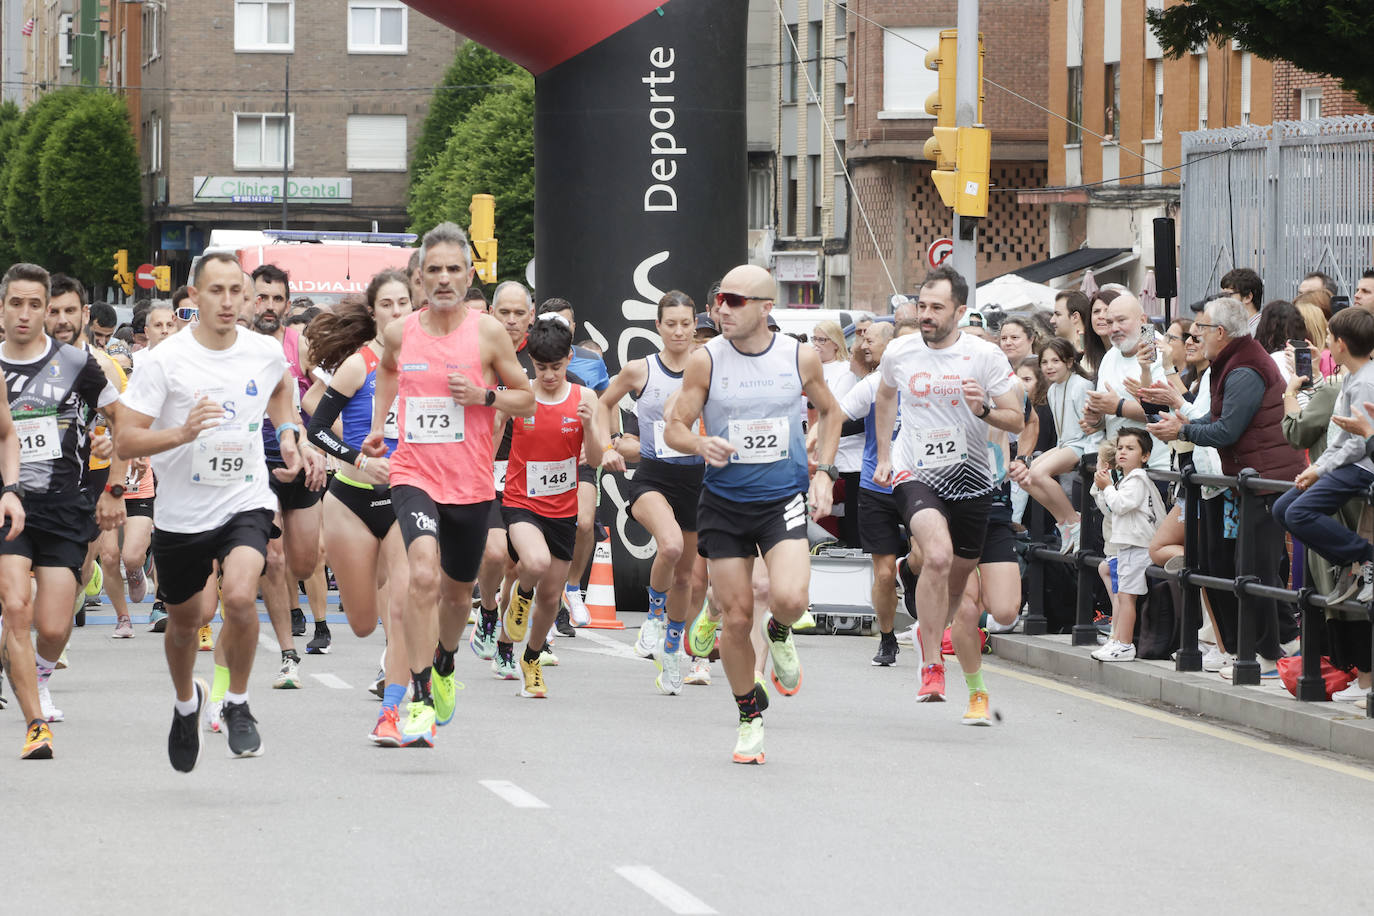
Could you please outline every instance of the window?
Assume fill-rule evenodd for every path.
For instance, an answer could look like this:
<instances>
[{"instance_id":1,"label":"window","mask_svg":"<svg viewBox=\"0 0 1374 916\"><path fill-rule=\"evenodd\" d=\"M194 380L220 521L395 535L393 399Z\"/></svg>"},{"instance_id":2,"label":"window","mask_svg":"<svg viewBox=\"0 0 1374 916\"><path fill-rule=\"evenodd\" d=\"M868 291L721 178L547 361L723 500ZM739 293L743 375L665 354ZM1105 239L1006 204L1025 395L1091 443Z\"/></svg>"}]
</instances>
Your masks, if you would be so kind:
<instances>
[{"instance_id":1,"label":"window","mask_svg":"<svg viewBox=\"0 0 1374 916\"><path fill-rule=\"evenodd\" d=\"M1083 91L1081 67L1070 67L1068 71L1067 127L1066 144L1080 144L1082 139Z\"/></svg>"},{"instance_id":2,"label":"window","mask_svg":"<svg viewBox=\"0 0 1374 916\"><path fill-rule=\"evenodd\" d=\"M1321 118L1321 107L1323 91L1321 87L1311 87L1300 90L1300 115L1302 119L1307 120Z\"/></svg>"},{"instance_id":3,"label":"window","mask_svg":"<svg viewBox=\"0 0 1374 916\"><path fill-rule=\"evenodd\" d=\"M234 168L245 169L282 168L284 148L289 145L289 156L294 159L294 142L288 143L285 115L279 114L237 113L234 117ZM290 130L294 131L294 116L290 117Z\"/></svg>"},{"instance_id":4,"label":"window","mask_svg":"<svg viewBox=\"0 0 1374 916\"><path fill-rule=\"evenodd\" d=\"M404 5L394 0L349 0L348 53L407 53L407 11Z\"/></svg>"},{"instance_id":5,"label":"window","mask_svg":"<svg viewBox=\"0 0 1374 916\"><path fill-rule=\"evenodd\" d=\"M352 170L393 171L405 171L407 167L406 115L349 115L347 121L347 169Z\"/></svg>"},{"instance_id":6,"label":"window","mask_svg":"<svg viewBox=\"0 0 1374 916\"><path fill-rule=\"evenodd\" d=\"M162 118L157 115L153 115L148 122L148 128L145 137L147 146L148 172L156 174L162 170Z\"/></svg>"},{"instance_id":7,"label":"window","mask_svg":"<svg viewBox=\"0 0 1374 916\"><path fill-rule=\"evenodd\" d=\"M795 237L797 233L797 157L789 156L783 158L784 166L785 198L784 204L785 212L783 217L785 230L782 234L787 237Z\"/></svg>"},{"instance_id":8,"label":"window","mask_svg":"<svg viewBox=\"0 0 1374 916\"><path fill-rule=\"evenodd\" d=\"M782 43L781 54L783 62L781 84L782 103L793 103L797 102L798 72L799 63L797 51L798 30L796 25L784 26L781 39Z\"/></svg>"},{"instance_id":9,"label":"window","mask_svg":"<svg viewBox=\"0 0 1374 916\"><path fill-rule=\"evenodd\" d=\"M294 45L294 0L235 0L235 50L257 52L291 52Z\"/></svg>"},{"instance_id":10,"label":"window","mask_svg":"<svg viewBox=\"0 0 1374 916\"><path fill-rule=\"evenodd\" d=\"M1163 137L1164 103L1164 73L1162 60L1155 60L1153 64L1154 78L1154 122L1153 138L1157 141L1161 141Z\"/></svg>"},{"instance_id":11,"label":"window","mask_svg":"<svg viewBox=\"0 0 1374 916\"><path fill-rule=\"evenodd\" d=\"M59 66L65 68L72 67L72 38L73 14L61 14L59 18L58 30L59 58Z\"/></svg>"},{"instance_id":12,"label":"window","mask_svg":"<svg viewBox=\"0 0 1374 916\"><path fill-rule=\"evenodd\" d=\"M772 177L768 165L750 165L748 180L749 197L748 228L752 230L764 230L770 225L770 193Z\"/></svg>"},{"instance_id":13,"label":"window","mask_svg":"<svg viewBox=\"0 0 1374 916\"><path fill-rule=\"evenodd\" d=\"M810 155L808 159L808 189L810 201L807 235L813 237L819 237L822 232L822 204L824 183L821 173L821 155Z\"/></svg>"},{"instance_id":14,"label":"window","mask_svg":"<svg viewBox=\"0 0 1374 916\"><path fill-rule=\"evenodd\" d=\"M1208 97L1209 93L1208 80L1208 59L1205 53L1197 57L1198 67L1198 130L1207 130L1208 122Z\"/></svg>"},{"instance_id":15,"label":"window","mask_svg":"<svg viewBox=\"0 0 1374 916\"><path fill-rule=\"evenodd\" d=\"M1121 59L1122 7L1122 0L1104 0L1103 7L1104 30L1102 51L1105 64L1119 64Z\"/></svg>"},{"instance_id":16,"label":"window","mask_svg":"<svg viewBox=\"0 0 1374 916\"><path fill-rule=\"evenodd\" d=\"M939 88L937 71L927 69L924 62L925 54L924 48L938 48L940 28L895 28L885 31L883 49L883 103L879 118L925 119L935 117L925 112L925 99Z\"/></svg>"},{"instance_id":17,"label":"window","mask_svg":"<svg viewBox=\"0 0 1374 916\"><path fill-rule=\"evenodd\" d=\"M807 73L810 80L809 86L815 87L815 92L819 97L820 91L821 60L824 54L822 47L822 23L818 21L813 21L808 24L807 36L808 40L807 51Z\"/></svg>"},{"instance_id":18,"label":"window","mask_svg":"<svg viewBox=\"0 0 1374 916\"><path fill-rule=\"evenodd\" d=\"M160 54L160 8L154 4L144 4L142 10L142 39L143 63L146 64L158 58Z\"/></svg>"},{"instance_id":19,"label":"window","mask_svg":"<svg viewBox=\"0 0 1374 916\"><path fill-rule=\"evenodd\" d=\"M837 141L837 148L835 163L832 194L832 226L831 237L844 237L848 220L847 207L848 188L845 174L845 162L846 146L844 141Z\"/></svg>"},{"instance_id":20,"label":"window","mask_svg":"<svg viewBox=\"0 0 1374 916\"><path fill-rule=\"evenodd\" d=\"M1247 125L1251 124L1251 90L1252 68L1252 55L1248 52L1243 52L1241 56L1241 89L1240 93L1241 125Z\"/></svg>"},{"instance_id":21,"label":"window","mask_svg":"<svg viewBox=\"0 0 1374 916\"><path fill-rule=\"evenodd\" d=\"M835 32L836 36L842 38L847 35L847 7L845 2L839 2L835 4Z\"/></svg>"},{"instance_id":22,"label":"window","mask_svg":"<svg viewBox=\"0 0 1374 916\"><path fill-rule=\"evenodd\" d=\"M1121 68L1119 63L1113 63L1105 67L1104 87L1109 94L1104 112L1103 131L1104 137L1108 140L1119 140L1120 110L1120 98L1121 94L1120 79Z\"/></svg>"}]
</instances>

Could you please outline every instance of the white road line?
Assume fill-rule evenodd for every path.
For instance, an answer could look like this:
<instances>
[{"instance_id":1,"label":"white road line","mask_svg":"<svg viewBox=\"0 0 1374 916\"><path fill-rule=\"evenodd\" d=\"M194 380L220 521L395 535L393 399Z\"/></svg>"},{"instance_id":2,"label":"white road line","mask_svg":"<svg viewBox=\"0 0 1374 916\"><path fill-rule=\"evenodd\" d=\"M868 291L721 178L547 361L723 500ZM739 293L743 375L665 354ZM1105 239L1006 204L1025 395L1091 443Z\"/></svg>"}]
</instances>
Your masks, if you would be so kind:
<instances>
[{"instance_id":1,"label":"white road line","mask_svg":"<svg viewBox=\"0 0 1374 916\"><path fill-rule=\"evenodd\" d=\"M260 630L258 640L261 647L272 653L280 653L280 647L273 635L266 631Z\"/></svg>"},{"instance_id":2,"label":"white road line","mask_svg":"<svg viewBox=\"0 0 1374 916\"><path fill-rule=\"evenodd\" d=\"M335 675L331 673L312 673L311 676L327 687L344 690L351 689L351 686Z\"/></svg>"},{"instance_id":3,"label":"white road line","mask_svg":"<svg viewBox=\"0 0 1374 916\"><path fill-rule=\"evenodd\" d=\"M642 661L633 651L631 647L611 637L603 635L593 630L580 628L576 639L586 639L597 646L597 649L584 649L572 640L558 641L559 648L566 648L579 649L617 657L629 658Z\"/></svg>"},{"instance_id":4,"label":"white road line","mask_svg":"<svg viewBox=\"0 0 1374 916\"><path fill-rule=\"evenodd\" d=\"M616 873L648 894L673 913L680 914L716 914L715 910L685 889L666 878L649 866L635 865L615 868Z\"/></svg>"},{"instance_id":5,"label":"white road line","mask_svg":"<svg viewBox=\"0 0 1374 916\"><path fill-rule=\"evenodd\" d=\"M507 780L480 780L479 784L486 788L513 806L519 808L548 808L548 805L536 797Z\"/></svg>"}]
</instances>

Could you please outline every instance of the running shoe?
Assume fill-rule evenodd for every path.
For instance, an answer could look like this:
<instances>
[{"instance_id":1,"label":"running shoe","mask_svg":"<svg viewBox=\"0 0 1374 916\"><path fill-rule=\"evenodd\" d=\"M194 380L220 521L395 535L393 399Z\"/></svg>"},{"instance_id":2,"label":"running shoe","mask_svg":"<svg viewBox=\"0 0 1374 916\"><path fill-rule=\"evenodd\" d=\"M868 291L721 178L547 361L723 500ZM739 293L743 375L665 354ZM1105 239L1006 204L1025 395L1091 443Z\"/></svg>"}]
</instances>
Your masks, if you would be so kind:
<instances>
[{"instance_id":1,"label":"running shoe","mask_svg":"<svg viewBox=\"0 0 1374 916\"><path fill-rule=\"evenodd\" d=\"M513 646L509 648L498 642L497 651L492 661L491 667L495 677L504 680L516 680L519 676L518 669L513 657Z\"/></svg>"},{"instance_id":2,"label":"running shoe","mask_svg":"<svg viewBox=\"0 0 1374 916\"><path fill-rule=\"evenodd\" d=\"M524 682L519 696L527 698L547 698L547 691L542 672L542 666L540 660L528 661L522 656L519 663Z\"/></svg>"},{"instance_id":3,"label":"running shoe","mask_svg":"<svg viewBox=\"0 0 1374 916\"><path fill-rule=\"evenodd\" d=\"M86 597L95 597L99 595L103 587L103 572L99 562L92 563L92 574L90 579L83 590Z\"/></svg>"},{"instance_id":4,"label":"running shoe","mask_svg":"<svg viewBox=\"0 0 1374 916\"><path fill-rule=\"evenodd\" d=\"M1133 644L1125 644L1113 639L1103 646L1091 653L1091 657L1103 662L1123 662L1136 660L1136 650Z\"/></svg>"},{"instance_id":5,"label":"running shoe","mask_svg":"<svg viewBox=\"0 0 1374 916\"><path fill-rule=\"evenodd\" d=\"M558 666L559 662L558 658L552 649L552 643L546 640L545 644L541 649L539 661L542 666Z\"/></svg>"},{"instance_id":6,"label":"running shoe","mask_svg":"<svg viewBox=\"0 0 1374 916\"><path fill-rule=\"evenodd\" d=\"M900 651L895 633L889 632L880 634L880 643L878 651L872 660L872 666L893 666Z\"/></svg>"},{"instance_id":7,"label":"running shoe","mask_svg":"<svg viewBox=\"0 0 1374 916\"><path fill-rule=\"evenodd\" d=\"M764 732L762 717L755 718L739 722L737 740L733 755L733 762L743 764L752 764L761 765L766 761L763 748Z\"/></svg>"},{"instance_id":8,"label":"running shoe","mask_svg":"<svg viewBox=\"0 0 1374 916\"><path fill-rule=\"evenodd\" d=\"M899 558L896 565L899 581L902 587L902 597L904 609L911 618L916 618L916 594L919 578L918 574L910 570L907 557L903 556Z\"/></svg>"},{"instance_id":9,"label":"running shoe","mask_svg":"<svg viewBox=\"0 0 1374 916\"><path fill-rule=\"evenodd\" d=\"M332 639L327 621L321 620L314 623L314 635L307 645L306 650L308 654L329 654Z\"/></svg>"},{"instance_id":10,"label":"running shoe","mask_svg":"<svg viewBox=\"0 0 1374 916\"><path fill-rule=\"evenodd\" d=\"M379 669L376 678L368 691L379 699L384 699L385 687L386 686L384 669Z\"/></svg>"},{"instance_id":11,"label":"running shoe","mask_svg":"<svg viewBox=\"0 0 1374 916\"><path fill-rule=\"evenodd\" d=\"M380 747L396 748L402 746L403 738L399 724L399 710L394 707L383 707L379 713L376 724L369 737L373 744Z\"/></svg>"},{"instance_id":12,"label":"running shoe","mask_svg":"<svg viewBox=\"0 0 1374 916\"><path fill-rule=\"evenodd\" d=\"M128 595L128 600L132 603L140 603L145 599L147 592L147 577L142 567L136 567L132 570L126 571L126 580Z\"/></svg>"},{"instance_id":13,"label":"running shoe","mask_svg":"<svg viewBox=\"0 0 1374 916\"><path fill-rule=\"evenodd\" d=\"M206 725L211 732L215 734L221 734L223 730L223 712L224 700L210 702L205 706L206 716Z\"/></svg>"},{"instance_id":14,"label":"running shoe","mask_svg":"<svg viewBox=\"0 0 1374 916\"><path fill-rule=\"evenodd\" d=\"M694 685L709 686L711 678L710 660L703 658L692 658L689 670L683 681L687 685Z\"/></svg>"},{"instance_id":15,"label":"running shoe","mask_svg":"<svg viewBox=\"0 0 1374 916\"><path fill-rule=\"evenodd\" d=\"M52 723L64 721L64 714L62 710L55 707L50 696L49 686L46 680L39 680L38 685L38 696L40 704L40 713L45 722Z\"/></svg>"},{"instance_id":16,"label":"running shoe","mask_svg":"<svg viewBox=\"0 0 1374 916\"><path fill-rule=\"evenodd\" d=\"M297 689L301 687L301 681L298 668L299 664L299 659L292 655L286 655L282 657L280 669L273 682L273 688L278 689Z\"/></svg>"},{"instance_id":17,"label":"running shoe","mask_svg":"<svg viewBox=\"0 0 1374 916\"><path fill-rule=\"evenodd\" d=\"M262 755L264 748L257 726L257 721L252 715L246 702L244 703L223 703L222 708L222 727L227 736L228 754L232 757L257 757Z\"/></svg>"},{"instance_id":18,"label":"running shoe","mask_svg":"<svg viewBox=\"0 0 1374 916\"><path fill-rule=\"evenodd\" d=\"M792 626L793 631L808 631L814 629L817 624L809 606Z\"/></svg>"},{"instance_id":19,"label":"running shoe","mask_svg":"<svg viewBox=\"0 0 1374 916\"><path fill-rule=\"evenodd\" d=\"M661 660L658 664L660 671L654 683L661 694L672 696L680 694L684 681L682 668L686 657L680 652L664 652Z\"/></svg>"},{"instance_id":20,"label":"running shoe","mask_svg":"<svg viewBox=\"0 0 1374 916\"><path fill-rule=\"evenodd\" d=\"M196 707L192 712L185 714L174 712L173 720L168 739L168 751L171 764L175 770L188 773L193 770L200 756L202 740L202 717L209 693L208 687L202 679L195 679L193 688Z\"/></svg>"},{"instance_id":21,"label":"running shoe","mask_svg":"<svg viewBox=\"0 0 1374 916\"><path fill-rule=\"evenodd\" d=\"M576 630L573 626L570 620L570 612L566 607L560 606L555 619L554 628L559 635L566 637L576 637Z\"/></svg>"},{"instance_id":22,"label":"running shoe","mask_svg":"<svg viewBox=\"0 0 1374 916\"><path fill-rule=\"evenodd\" d=\"M580 589L565 590L565 599L570 620L573 627L586 627L590 622L591 618L582 593Z\"/></svg>"},{"instance_id":23,"label":"running shoe","mask_svg":"<svg viewBox=\"0 0 1374 916\"><path fill-rule=\"evenodd\" d=\"M131 618L127 615L118 617L116 626L112 634L112 638L119 639L124 639L133 638L134 634Z\"/></svg>"},{"instance_id":24,"label":"running shoe","mask_svg":"<svg viewBox=\"0 0 1374 916\"><path fill-rule=\"evenodd\" d=\"M781 694L788 696L794 695L799 691L802 681L802 667L796 651L793 634L789 631L785 639L780 641L768 638L768 646L772 662L771 681Z\"/></svg>"},{"instance_id":25,"label":"running shoe","mask_svg":"<svg viewBox=\"0 0 1374 916\"><path fill-rule=\"evenodd\" d=\"M30 723L21 752L21 759L51 759L53 755L53 736L47 724L40 720L36 719Z\"/></svg>"},{"instance_id":26,"label":"running shoe","mask_svg":"<svg viewBox=\"0 0 1374 916\"><path fill-rule=\"evenodd\" d=\"M302 609L298 607L293 607L290 612L291 620L291 631L293 637L305 636L306 631L306 621Z\"/></svg>"},{"instance_id":27,"label":"running shoe","mask_svg":"<svg viewBox=\"0 0 1374 916\"><path fill-rule=\"evenodd\" d=\"M692 623L688 631L687 645L689 654L697 658L707 658L716 647L718 622L711 619L707 608L703 607Z\"/></svg>"},{"instance_id":28,"label":"running shoe","mask_svg":"<svg viewBox=\"0 0 1374 916\"><path fill-rule=\"evenodd\" d=\"M756 674L753 692L755 701L760 712L766 711L769 708L770 700L766 682L761 674Z\"/></svg>"},{"instance_id":29,"label":"running shoe","mask_svg":"<svg viewBox=\"0 0 1374 916\"><path fill-rule=\"evenodd\" d=\"M664 638L666 633L666 615L648 616L639 631L638 637L633 648L636 655L642 658L653 658Z\"/></svg>"},{"instance_id":30,"label":"running shoe","mask_svg":"<svg viewBox=\"0 0 1374 916\"><path fill-rule=\"evenodd\" d=\"M917 702L943 702L945 690L945 669L943 664L930 663L924 666L921 672L921 686L918 692Z\"/></svg>"},{"instance_id":31,"label":"running shoe","mask_svg":"<svg viewBox=\"0 0 1374 916\"><path fill-rule=\"evenodd\" d=\"M971 693L966 711L963 716L962 724L972 726L991 726L991 721L988 708L988 693L983 690L976 690Z\"/></svg>"},{"instance_id":32,"label":"running shoe","mask_svg":"<svg viewBox=\"0 0 1374 916\"><path fill-rule=\"evenodd\" d=\"M1079 546L1081 523L1077 522L1069 522L1056 525L1061 539L1060 552L1064 554L1076 553Z\"/></svg>"},{"instance_id":33,"label":"running shoe","mask_svg":"<svg viewBox=\"0 0 1374 916\"><path fill-rule=\"evenodd\" d=\"M199 646L197 651L206 652L213 651L215 643L212 625L208 623L199 628L198 635Z\"/></svg>"},{"instance_id":34,"label":"running shoe","mask_svg":"<svg viewBox=\"0 0 1374 916\"><path fill-rule=\"evenodd\" d=\"M63 670L69 668L68 652L67 648L64 647L57 660L54 667L54 670Z\"/></svg>"},{"instance_id":35,"label":"running shoe","mask_svg":"<svg viewBox=\"0 0 1374 916\"><path fill-rule=\"evenodd\" d=\"M152 607L149 618L149 625L148 632L159 633L164 633L167 625L167 615L164 604L160 601L156 601Z\"/></svg>"},{"instance_id":36,"label":"running shoe","mask_svg":"<svg viewBox=\"0 0 1374 916\"><path fill-rule=\"evenodd\" d=\"M423 702L410 702L408 709L408 714L401 732L401 747L434 748L437 729L434 708Z\"/></svg>"},{"instance_id":37,"label":"running shoe","mask_svg":"<svg viewBox=\"0 0 1374 916\"><path fill-rule=\"evenodd\" d=\"M506 608L503 622L507 637L513 643L518 643L523 641L528 631L531 603L532 599L521 596L517 588L511 588L511 597Z\"/></svg>"},{"instance_id":38,"label":"running shoe","mask_svg":"<svg viewBox=\"0 0 1374 916\"><path fill-rule=\"evenodd\" d=\"M469 641L470 646L475 655L481 659L491 659L496 651L496 635L497 623L494 619L489 622L485 622L480 617L472 629Z\"/></svg>"},{"instance_id":39,"label":"running shoe","mask_svg":"<svg viewBox=\"0 0 1374 916\"><path fill-rule=\"evenodd\" d=\"M456 708L456 682L455 673L451 672L447 675L442 675L432 669L430 681L435 722L437 726L446 726L453 718Z\"/></svg>"}]
</instances>

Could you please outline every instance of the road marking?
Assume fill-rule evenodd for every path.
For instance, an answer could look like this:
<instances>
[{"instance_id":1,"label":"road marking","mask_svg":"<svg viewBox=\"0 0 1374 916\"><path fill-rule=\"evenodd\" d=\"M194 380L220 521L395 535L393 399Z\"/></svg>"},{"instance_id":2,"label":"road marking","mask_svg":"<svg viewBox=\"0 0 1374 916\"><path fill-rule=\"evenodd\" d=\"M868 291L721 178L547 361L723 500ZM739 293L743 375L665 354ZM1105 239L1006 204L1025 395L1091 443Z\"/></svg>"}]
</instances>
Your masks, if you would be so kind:
<instances>
[{"instance_id":1,"label":"road marking","mask_svg":"<svg viewBox=\"0 0 1374 916\"><path fill-rule=\"evenodd\" d=\"M271 633L260 630L258 637L258 641L261 647L272 653L280 653L280 646Z\"/></svg>"},{"instance_id":2,"label":"road marking","mask_svg":"<svg viewBox=\"0 0 1374 916\"><path fill-rule=\"evenodd\" d=\"M985 661L984 665L1010 678L1142 717L1282 758L1310 765L1373 783L1374 773L1365 769L1240 734L1215 726L1183 718L1173 714L1124 700L1065 685L1043 677L1010 669L1001 665L989 665Z\"/></svg>"},{"instance_id":3,"label":"road marking","mask_svg":"<svg viewBox=\"0 0 1374 916\"><path fill-rule=\"evenodd\" d=\"M613 638L582 627L578 632L578 639L586 639L598 647L594 649L576 645L572 641L559 643L560 648L568 648L616 657L630 658L639 661L644 660L635 654L632 648Z\"/></svg>"},{"instance_id":4,"label":"road marking","mask_svg":"<svg viewBox=\"0 0 1374 916\"><path fill-rule=\"evenodd\" d=\"M615 868L616 873L652 897L672 912L678 914L713 914L718 912L679 885L666 878L649 866L635 865Z\"/></svg>"},{"instance_id":5,"label":"road marking","mask_svg":"<svg viewBox=\"0 0 1374 916\"><path fill-rule=\"evenodd\" d=\"M350 685L337 676L331 673L312 673L311 676L327 687L346 690L351 689Z\"/></svg>"},{"instance_id":6,"label":"road marking","mask_svg":"<svg viewBox=\"0 0 1374 916\"><path fill-rule=\"evenodd\" d=\"M548 808L548 805L536 797L507 780L480 780L479 784L486 788L513 806L519 808Z\"/></svg>"}]
</instances>

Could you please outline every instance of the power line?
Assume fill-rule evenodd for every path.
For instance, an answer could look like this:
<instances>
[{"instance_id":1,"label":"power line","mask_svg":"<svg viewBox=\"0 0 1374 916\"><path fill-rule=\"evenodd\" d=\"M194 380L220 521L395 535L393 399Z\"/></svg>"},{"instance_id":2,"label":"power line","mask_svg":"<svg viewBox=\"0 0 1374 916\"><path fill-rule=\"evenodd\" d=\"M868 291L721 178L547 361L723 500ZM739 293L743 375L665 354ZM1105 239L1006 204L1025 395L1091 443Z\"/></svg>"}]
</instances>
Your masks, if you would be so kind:
<instances>
[{"instance_id":1,"label":"power line","mask_svg":"<svg viewBox=\"0 0 1374 916\"><path fill-rule=\"evenodd\" d=\"M0 86L8 87L37 88L44 90L77 89L81 90L124 93L137 91L191 94L221 94L225 95L262 94L281 95L281 87L269 88L243 88L98 84L94 85L51 83L43 81L2 80ZM346 88L340 87L292 88L292 94L343 94L354 95L366 93L402 93L474 90L512 90L517 88L507 83L471 84L413 87L378 87Z\"/></svg>"},{"instance_id":2,"label":"power line","mask_svg":"<svg viewBox=\"0 0 1374 916\"><path fill-rule=\"evenodd\" d=\"M1053 187L1034 187L1012 188L995 187L989 189L995 192L1031 192L1061 190L1074 190L1116 184L1123 180L1146 177L1167 172L1176 174L1179 170L1189 167L1207 159L1230 153L1235 147L1235 143L1227 145L1225 149L1199 156L1171 167L1162 167L1158 169L1082 184L1057 188Z\"/></svg>"}]
</instances>

